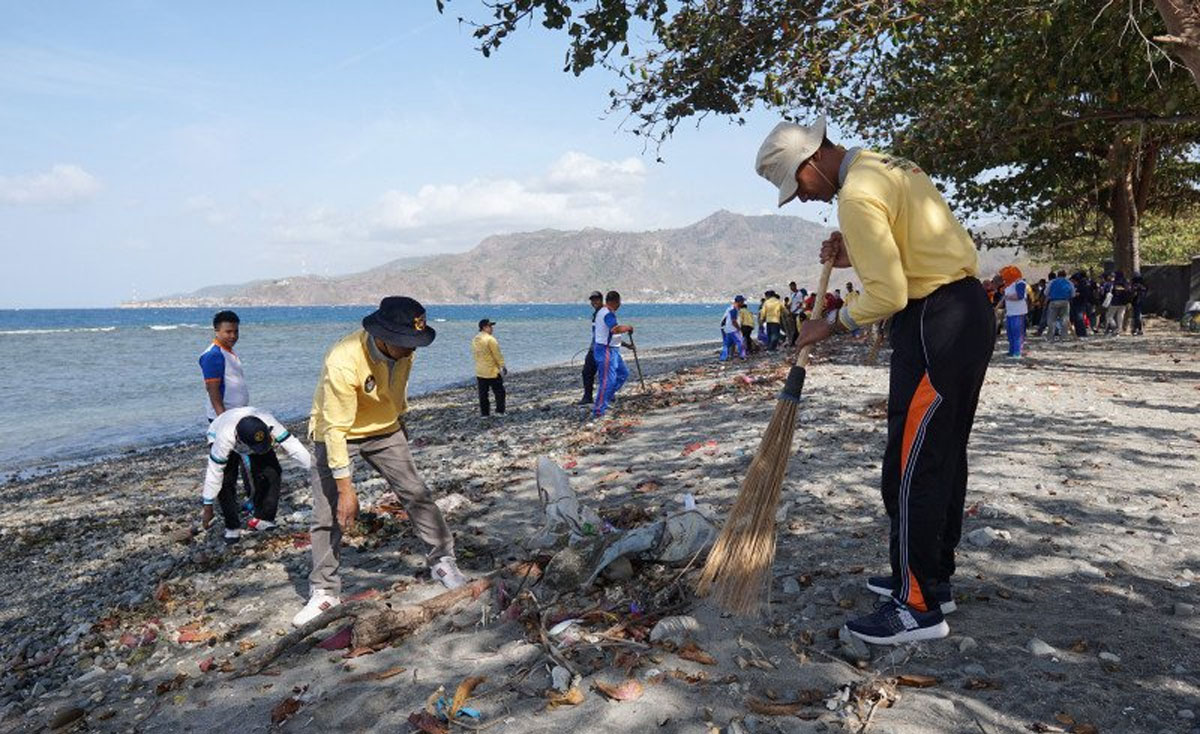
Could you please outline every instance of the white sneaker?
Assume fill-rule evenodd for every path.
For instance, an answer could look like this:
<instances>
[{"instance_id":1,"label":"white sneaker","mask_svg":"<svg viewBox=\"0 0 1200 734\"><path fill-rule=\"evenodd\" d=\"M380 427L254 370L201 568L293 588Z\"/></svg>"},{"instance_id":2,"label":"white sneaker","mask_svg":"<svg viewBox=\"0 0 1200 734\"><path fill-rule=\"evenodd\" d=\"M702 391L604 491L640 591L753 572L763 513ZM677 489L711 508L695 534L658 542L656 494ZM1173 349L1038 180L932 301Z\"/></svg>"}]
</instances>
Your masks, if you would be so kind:
<instances>
[{"instance_id":1,"label":"white sneaker","mask_svg":"<svg viewBox=\"0 0 1200 734\"><path fill-rule=\"evenodd\" d=\"M229 545L237 543L240 539L240 529L225 529L223 537L225 543Z\"/></svg>"},{"instance_id":2,"label":"white sneaker","mask_svg":"<svg viewBox=\"0 0 1200 734\"><path fill-rule=\"evenodd\" d=\"M247 522L247 526L250 530L258 532L267 531L271 530L277 527L276 523L271 521L257 518L250 518Z\"/></svg>"},{"instance_id":3,"label":"white sneaker","mask_svg":"<svg viewBox=\"0 0 1200 734\"><path fill-rule=\"evenodd\" d=\"M467 583L467 579L458 568L454 556L444 556L439 559L437 563L432 566L431 571L431 575L433 579L438 580L448 589L453 589L461 587Z\"/></svg>"},{"instance_id":4,"label":"white sneaker","mask_svg":"<svg viewBox=\"0 0 1200 734\"><path fill-rule=\"evenodd\" d=\"M325 611L341 604L341 599L324 591L318 590L313 592L305 607L292 618L292 626L300 627L316 618Z\"/></svg>"}]
</instances>

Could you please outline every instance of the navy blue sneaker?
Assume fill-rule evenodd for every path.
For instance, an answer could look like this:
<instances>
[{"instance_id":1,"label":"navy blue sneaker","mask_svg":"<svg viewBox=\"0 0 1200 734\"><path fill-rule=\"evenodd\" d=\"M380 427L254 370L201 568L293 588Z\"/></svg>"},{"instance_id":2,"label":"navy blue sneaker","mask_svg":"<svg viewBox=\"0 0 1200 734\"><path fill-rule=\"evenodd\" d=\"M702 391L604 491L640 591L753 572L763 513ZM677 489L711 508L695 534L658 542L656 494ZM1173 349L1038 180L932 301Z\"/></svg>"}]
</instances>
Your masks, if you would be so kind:
<instances>
[{"instance_id":1,"label":"navy blue sneaker","mask_svg":"<svg viewBox=\"0 0 1200 734\"><path fill-rule=\"evenodd\" d=\"M935 589L935 597L943 614L948 614L956 611L957 607L953 594L953 590L950 581L937 582ZM892 576L869 577L866 584L869 591L884 597L892 597L894 589L894 582Z\"/></svg>"},{"instance_id":2,"label":"navy blue sneaker","mask_svg":"<svg viewBox=\"0 0 1200 734\"><path fill-rule=\"evenodd\" d=\"M892 598L881 603L872 614L847 622L845 626L851 634L869 643L880 645L893 645L916 641L945 638L949 633L949 628L940 609L921 612L901 604Z\"/></svg>"}]
</instances>

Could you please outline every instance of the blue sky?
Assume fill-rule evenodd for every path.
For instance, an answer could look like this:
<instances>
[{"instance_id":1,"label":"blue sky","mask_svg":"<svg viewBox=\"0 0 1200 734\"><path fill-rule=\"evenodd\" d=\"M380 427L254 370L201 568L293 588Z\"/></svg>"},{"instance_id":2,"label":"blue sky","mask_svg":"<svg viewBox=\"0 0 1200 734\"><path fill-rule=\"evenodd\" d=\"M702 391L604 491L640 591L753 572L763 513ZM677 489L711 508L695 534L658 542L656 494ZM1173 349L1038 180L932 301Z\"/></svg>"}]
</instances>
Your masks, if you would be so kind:
<instances>
[{"instance_id":1,"label":"blue sky","mask_svg":"<svg viewBox=\"0 0 1200 734\"><path fill-rule=\"evenodd\" d=\"M536 28L513 37L497 55L484 60L456 15L483 17L482 2L454 0L440 17L432 0L334 3L47 2L0 5L0 245L7 274L0 307L104 306L216 284L303 273L330 275L358 271L398 257L469 249L490 233L591 226L635 230L686 225L722 208L749 214L774 212L772 188L752 172L755 150L776 119L769 113L751 114L745 128L717 119L682 126L665 148L661 165L606 109L612 77L600 70L577 77L561 72L564 39ZM787 206L785 213L822 220L832 215L827 204Z\"/></svg>"}]
</instances>

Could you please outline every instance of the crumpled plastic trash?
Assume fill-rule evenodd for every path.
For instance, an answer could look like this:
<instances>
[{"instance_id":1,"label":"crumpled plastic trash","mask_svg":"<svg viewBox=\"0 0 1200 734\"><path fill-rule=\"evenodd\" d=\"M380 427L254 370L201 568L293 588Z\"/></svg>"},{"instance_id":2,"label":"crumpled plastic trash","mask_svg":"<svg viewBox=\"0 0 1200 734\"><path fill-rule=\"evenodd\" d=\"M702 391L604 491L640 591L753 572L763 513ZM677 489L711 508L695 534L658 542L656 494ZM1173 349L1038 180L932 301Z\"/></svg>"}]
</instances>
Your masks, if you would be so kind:
<instances>
[{"instance_id":1,"label":"crumpled plastic trash","mask_svg":"<svg viewBox=\"0 0 1200 734\"><path fill-rule=\"evenodd\" d=\"M617 531L602 520L597 513L581 503L569 485L569 478L565 471L547 457L539 457L537 467L537 484L547 521L540 534L528 542L529 547L547 547L555 544L564 532L568 533L568 544L574 544L586 539L604 543L591 566L592 570L582 586L589 586L604 569L622 556L635 555L641 559L672 564L687 561L714 543L718 531L716 526L691 494L681 496L683 508L652 524L622 532ZM598 536L608 533L602 542Z\"/></svg>"},{"instance_id":2,"label":"crumpled plastic trash","mask_svg":"<svg viewBox=\"0 0 1200 734\"><path fill-rule=\"evenodd\" d=\"M570 488L569 477L560 466L547 457L539 457L537 464L537 487L545 515L545 523L540 533L527 541L527 547L542 548L555 546L565 533L568 544L573 545L587 538L594 538L606 530L606 525L596 512L580 503L574 491Z\"/></svg>"}]
</instances>

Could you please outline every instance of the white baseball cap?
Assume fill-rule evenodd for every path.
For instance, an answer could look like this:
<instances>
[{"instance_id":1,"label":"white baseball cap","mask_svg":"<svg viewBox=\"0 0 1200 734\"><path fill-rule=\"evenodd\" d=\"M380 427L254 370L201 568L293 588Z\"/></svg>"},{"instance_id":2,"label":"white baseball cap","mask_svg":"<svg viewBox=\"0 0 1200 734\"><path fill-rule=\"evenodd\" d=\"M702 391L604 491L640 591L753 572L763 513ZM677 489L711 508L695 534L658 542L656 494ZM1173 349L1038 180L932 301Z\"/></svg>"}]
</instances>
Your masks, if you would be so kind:
<instances>
[{"instance_id":1,"label":"white baseball cap","mask_svg":"<svg viewBox=\"0 0 1200 734\"><path fill-rule=\"evenodd\" d=\"M810 127L788 122L781 122L772 130L761 145L757 155L755 167L757 173L779 188L778 206L782 206L796 196L798 186L795 175L801 164L817 151L825 137L826 119L822 114Z\"/></svg>"}]
</instances>

